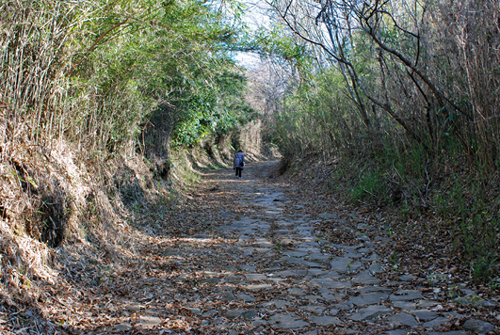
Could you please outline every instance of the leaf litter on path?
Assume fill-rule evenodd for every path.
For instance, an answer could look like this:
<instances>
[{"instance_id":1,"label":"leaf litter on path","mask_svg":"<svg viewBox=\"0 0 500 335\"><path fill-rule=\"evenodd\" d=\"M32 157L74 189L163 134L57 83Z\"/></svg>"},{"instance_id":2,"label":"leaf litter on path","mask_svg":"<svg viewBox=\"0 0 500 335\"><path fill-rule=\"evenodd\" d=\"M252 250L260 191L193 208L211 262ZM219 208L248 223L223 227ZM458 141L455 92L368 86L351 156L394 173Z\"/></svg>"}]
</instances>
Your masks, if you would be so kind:
<instances>
[{"instance_id":1,"label":"leaf litter on path","mask_svg":"<svg viewBox=\"0 0 500 335\"><path fill-rule=\"evenodd\" d=\"M378 334L400 330L410 334L421 334L428 332L474 331L474 327L499 327L498 300L484 292L466 291L472 289L458 272L461 265L447 258L447 242L424 233L388 235L387 227L392 218L384 217L384 213L359 210L345 205L323 192L318 192L313 185L290 180L266 178L274 163L264 162L248 165L242 180L234 179L230 170L205 171L201 184L192 187L190 198L169 212L168 219L151 213L137 222L135 228L148 232L136 244L126 259L93 263L77 262L65 265L58 286L46 290L39 306L39 326L30 328L31 333L104 334L112 333L141 334ZM463 296L465 291L472 296L469 303L457 303L454 297ZM0 327L6 323L0 311Z\"/></svg>"}]
</instances>

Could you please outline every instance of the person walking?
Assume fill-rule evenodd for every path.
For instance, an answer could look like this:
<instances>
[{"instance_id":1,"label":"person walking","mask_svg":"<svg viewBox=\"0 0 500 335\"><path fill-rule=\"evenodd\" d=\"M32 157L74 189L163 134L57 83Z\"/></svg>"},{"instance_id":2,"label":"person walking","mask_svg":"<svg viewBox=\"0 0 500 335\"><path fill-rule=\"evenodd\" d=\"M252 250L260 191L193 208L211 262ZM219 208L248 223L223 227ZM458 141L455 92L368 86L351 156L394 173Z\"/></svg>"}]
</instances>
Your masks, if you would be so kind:
<instances>
[{"instance_id":1,"label":"person walking","mask_svg":"<svg viewBox=\"0 0 500 335\"><path fill-rule=\"evenodd\" d=\"M243 169L245 165L245 162L244 155L241 149L235 154L235 155L233 163L233 169L235 170L236 176L236 177L240 179L242 178L241 174Z\"/></svg>"}]
</instances>

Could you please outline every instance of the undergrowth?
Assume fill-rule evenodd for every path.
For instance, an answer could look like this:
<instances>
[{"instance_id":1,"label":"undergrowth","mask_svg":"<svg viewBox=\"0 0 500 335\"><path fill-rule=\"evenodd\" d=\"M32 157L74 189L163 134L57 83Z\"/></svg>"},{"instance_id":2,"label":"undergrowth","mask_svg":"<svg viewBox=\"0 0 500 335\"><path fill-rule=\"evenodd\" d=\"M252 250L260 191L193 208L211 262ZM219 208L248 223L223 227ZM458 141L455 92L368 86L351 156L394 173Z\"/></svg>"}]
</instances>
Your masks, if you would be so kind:
<instances>
[{"instance_id":1,"label":"undergrowth","mask_svg":"<svg viewBox=\"0 0 500 335\"><path fill-rule=\"evenodd\" d=\"M302 160L296 160L288 173L296 175L297 169L316 178L316 182L326 185L328 192L340 195L343 200L356 207L363 207L371 211L383 210L392 212L399 222L394 222L391 232L417 233L408 228L409 222L424 218L429 223L422 227L429 236L442 234L451 246L451 257L458 257L463 266L469 270L471 280L477 284L494 284L498 278L500 255L499 245L500 227L499 215L500 211L500 175L498 171L487 175L478 173L479 169L469 169L460 157L452 156L442 156L437 164L431 165L425 153L417 149L403 152L390 152L383 154L346 159L335 159L335 165L315 155Z\"/></svg>"}]
</instances>

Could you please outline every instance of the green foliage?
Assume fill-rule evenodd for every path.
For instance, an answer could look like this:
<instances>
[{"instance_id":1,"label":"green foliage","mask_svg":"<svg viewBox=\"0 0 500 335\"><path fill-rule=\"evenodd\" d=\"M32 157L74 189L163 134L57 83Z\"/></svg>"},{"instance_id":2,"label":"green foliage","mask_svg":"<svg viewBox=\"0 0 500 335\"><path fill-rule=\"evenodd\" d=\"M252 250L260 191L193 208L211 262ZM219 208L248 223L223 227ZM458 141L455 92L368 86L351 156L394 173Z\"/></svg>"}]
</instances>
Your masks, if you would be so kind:
<instances>
[{"instance_id":1,"label":"green foliage","mask_svg":"<svg viewBox=\"0 0 500 335\"><path fill-rule=\"evenodd\" d=\"M498 264L498 258L490 254L486 254L483 252L478 256L476 256L474 260L471 262L472 276L473 281L477 284L489 283L492 279L498 276L497 270Z\"/></svg>"},{"instance_id":2,"label":"green foliage","mask_svg":"<svg viewBox=\"0 0 500 335\"><path fill-rule=\"evenodd\" d=\"M387 184L385 180L383 175L378 171L368 171L360 173L359 179L354 184L350 192L350 197L351 201L356 202L360 201L364 199L368 198L376 202L387 203L388 199L387 190Z\"/></svg>"},{"instance_id":3,"label":"green foliage","mask_svg":"<svg viewBox=\"0 0 500 335\"><path fill-rule=\"evenodd\" d=\"M242 7L236 1L225 1L217 4L207 1L190 0L182 1L119 0L112 3L101 1L75 3L50 0L45 2L23 1L1 5L2 13L2 31L11 32L0 37L2 45L10 46L10 53L28 55L25 59L1 55L5 69L11 69L0 74L1 91L6 93L3 98L13 109L33 114L33 128L36 133L50 132L49 136L62 134L92 151L115 151L135 140L141 131L141 125L147 122L149 115L158 105L167 103L174 107L167 121L176 127L175 145L193 145L209 132L225 131L234 126L239 114L250 112L242 99L246 83L241 71L229 57L230 51L236 48L244 29L241 19ZM9 74L23 68L42 71L34 76L24 76L25 82L20 84L27 89L15 93L16 77ZM27 95L20 100L15 96L21 93ZM14 104L25 101L25 106ZM37 108L27 109L28 104ZM16 28L20 34L13 34ZM30 43L20 43L21 39Z\"/></svg>"}]
</instances>

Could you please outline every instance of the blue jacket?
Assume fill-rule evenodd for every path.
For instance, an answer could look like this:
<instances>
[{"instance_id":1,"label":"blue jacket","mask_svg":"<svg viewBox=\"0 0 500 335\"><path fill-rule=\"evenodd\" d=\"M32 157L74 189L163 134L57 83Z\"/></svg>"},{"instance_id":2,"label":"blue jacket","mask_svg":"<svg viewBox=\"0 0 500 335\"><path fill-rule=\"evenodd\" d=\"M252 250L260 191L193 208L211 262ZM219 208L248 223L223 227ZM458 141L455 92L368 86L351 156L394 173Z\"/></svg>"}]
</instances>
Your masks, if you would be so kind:
<instances>
[{"instance_id":1,"label":"blue jacket","mask_svg":"<svg viewBox=\"0 0 500 335\"><path fill-rule=\"evenodd\" d=\"M243 152L237 152L235 155L233 163L233 168L239 168L243 169L245 164L244 156Z\"/></svg>"}]
</instances>

